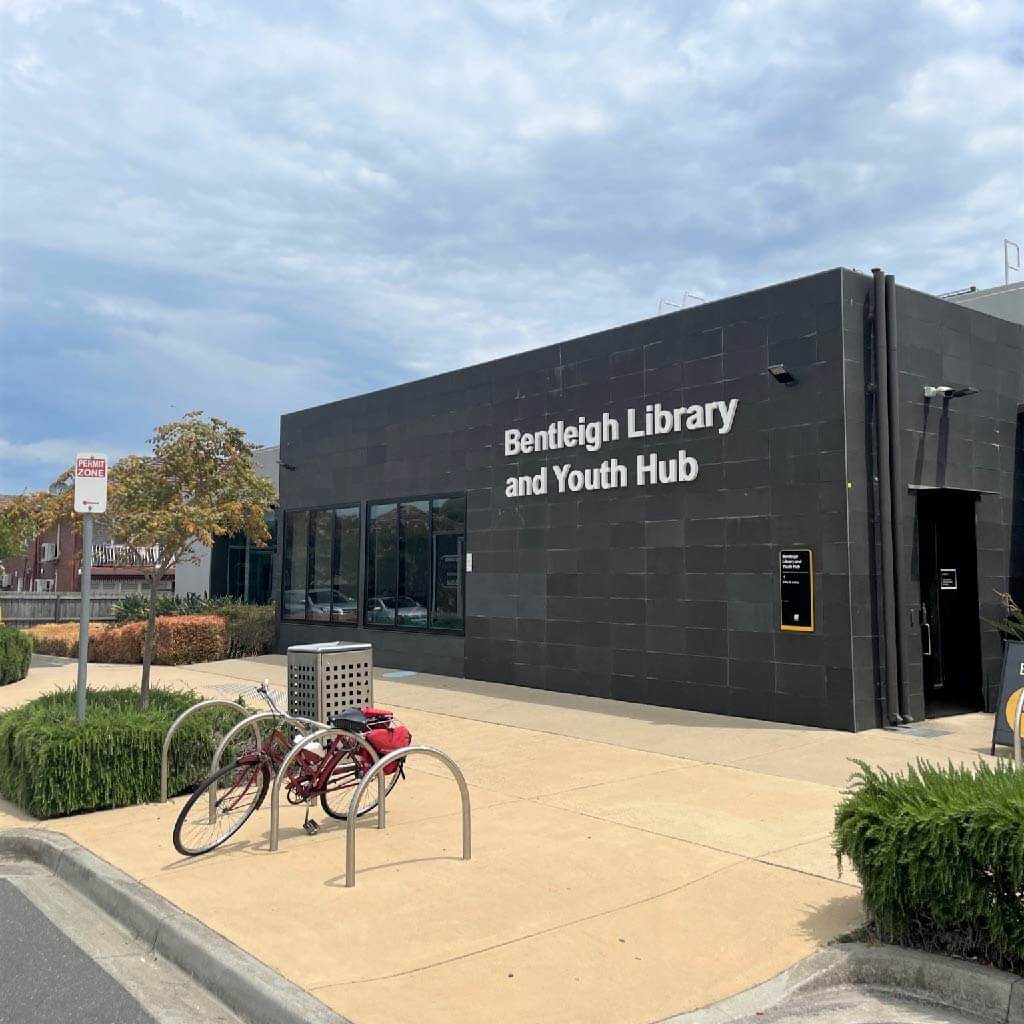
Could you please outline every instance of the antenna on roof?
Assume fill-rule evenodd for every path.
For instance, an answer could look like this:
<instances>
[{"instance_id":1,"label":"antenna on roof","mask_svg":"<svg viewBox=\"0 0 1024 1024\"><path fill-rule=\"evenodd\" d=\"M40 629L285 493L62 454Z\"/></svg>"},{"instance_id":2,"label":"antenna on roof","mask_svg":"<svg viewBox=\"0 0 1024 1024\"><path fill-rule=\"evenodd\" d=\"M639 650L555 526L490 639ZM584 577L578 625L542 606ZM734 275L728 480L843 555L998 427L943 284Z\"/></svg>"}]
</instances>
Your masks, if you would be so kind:
<instances>
[{"instance_id":1,"label":"antenna on roof","mask_svg":"<svg viewBox=\"0 0 1024 1024\"><path fill-rule=\"evenodd\" d=\"M1018 243L1004 238L1004 284L1008 285L1010 282L1010 271L1013 270L1019 273L1021 271L1020 254L1020 247ZM1011 262L1010 253L1011 247L1015 253L1015 262Z\"/></svg>"},{"instance_id":2,"label":"antenna on roof","mask_svg":"<svg viewBox=\"0 0 1024 1024\"><path fill-rule=\"evenodd\" d=\"M688 291L684 291L682 299L682 303L678 303L665 299L659 299L658 308L658 315L662 315L666 307L671 307L678 310L686 308L689 300L695 300L699 303L703 303L707 301L706 297Z\"/></svg>"}]
</instances>

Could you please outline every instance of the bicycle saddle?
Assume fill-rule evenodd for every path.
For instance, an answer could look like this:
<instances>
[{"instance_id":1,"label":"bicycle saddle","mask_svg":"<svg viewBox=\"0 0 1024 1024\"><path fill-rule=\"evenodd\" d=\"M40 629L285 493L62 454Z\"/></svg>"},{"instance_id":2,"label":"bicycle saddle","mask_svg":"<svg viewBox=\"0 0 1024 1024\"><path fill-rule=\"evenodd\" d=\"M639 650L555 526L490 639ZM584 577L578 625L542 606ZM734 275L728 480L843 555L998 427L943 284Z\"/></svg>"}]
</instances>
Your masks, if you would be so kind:
<instances>
[{"instance_id":1,"label":"bicycle saddle","mask_svg":"<svg viewBox=\"0 0 1024 1024\"><path fill-rule=\"evenodd\" d=\"M331 725L335 728L353 732L362 732L368 729L368 721L361 708L351 707L330 718Z\"/></svg>"}]
</instances>

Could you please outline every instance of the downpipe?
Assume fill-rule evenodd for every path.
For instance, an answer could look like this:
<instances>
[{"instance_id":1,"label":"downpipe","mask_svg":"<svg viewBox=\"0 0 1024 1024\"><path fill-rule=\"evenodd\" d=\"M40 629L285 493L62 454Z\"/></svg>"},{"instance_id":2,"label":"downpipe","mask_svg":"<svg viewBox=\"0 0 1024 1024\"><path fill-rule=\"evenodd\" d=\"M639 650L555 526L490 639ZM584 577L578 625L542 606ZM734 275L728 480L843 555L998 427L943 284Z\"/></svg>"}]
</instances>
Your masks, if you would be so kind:
<instances>
[{"instance_id":1,"label":"downpipe","mask_svg":"<svg viewBox=\"0 0 1024 1024\"><path fill-rule=\"evenodd\" d=\"M893 489L891 432L890 369L892 365L888 343L885 275L881 269L873 268L873 325L877 388L876 407L878 444L877 448L881 553L882 557L881 586L882 629L885 652L885 689L886 716L890 725L902 725L899 681L900 677L897 603L893 521Z\"/></svg>"},{"instance_id":2,"label":"downpipe","mask_svg":"<svg viewBox=\"0 0 1024 1024\"><path fill-rule=\"evenodd\" d=\"M896 636L898 663L897 685L900 717L904 724L914 720L909 711L908 689L906 675L909 662L907 628L905 612L908 607L905 590L906 580L903 568L906 564L905 527L904 508L906 493L903 471L898 359L898 337L896 323L895 281L893 275L887 274L884 279L885 325L887 342L888 374L887 398L889 411L892 518L895 574L893 579L894 591L893 622Z\"/></svg>"}]
</instances>

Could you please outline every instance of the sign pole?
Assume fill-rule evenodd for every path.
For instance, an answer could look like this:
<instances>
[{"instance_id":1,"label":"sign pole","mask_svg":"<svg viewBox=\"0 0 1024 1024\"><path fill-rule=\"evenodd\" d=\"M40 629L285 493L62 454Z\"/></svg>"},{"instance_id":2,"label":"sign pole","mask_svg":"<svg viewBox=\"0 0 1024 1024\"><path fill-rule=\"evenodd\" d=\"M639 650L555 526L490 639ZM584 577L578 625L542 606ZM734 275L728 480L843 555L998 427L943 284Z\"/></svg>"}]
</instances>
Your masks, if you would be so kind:
<instances>
[{"instance_id":1,"label":"sign pole","mask_svg":"<svg viewBox=\"0 0 1024 1024\"><path fill-rule=\"evenodd\" d=\"M75 470L74 511L83 517L82 551L80 585L79 651L76 702L76 717L79 722L85 722L89 631L89 622L91 615L91 574L93 559L93 514L106 512L107 496L108 461L106 455L93 453L79 453L76 457Z\"/></svg>"},{"instance_id":2,"label":"sign pole","mask_svg":"<svg viewBox=\"0 0 1024 1024\"><path fill-rule=\"evenodd\" d=\"M87 677L89 626L91 603L91 574L93 555L93 513L86 511L83 515L83 530L80 590L81 604L79 630L79 657L77 683L76 712L77 721L81 722L85 720Z\"/></svg>"}]
</instances>

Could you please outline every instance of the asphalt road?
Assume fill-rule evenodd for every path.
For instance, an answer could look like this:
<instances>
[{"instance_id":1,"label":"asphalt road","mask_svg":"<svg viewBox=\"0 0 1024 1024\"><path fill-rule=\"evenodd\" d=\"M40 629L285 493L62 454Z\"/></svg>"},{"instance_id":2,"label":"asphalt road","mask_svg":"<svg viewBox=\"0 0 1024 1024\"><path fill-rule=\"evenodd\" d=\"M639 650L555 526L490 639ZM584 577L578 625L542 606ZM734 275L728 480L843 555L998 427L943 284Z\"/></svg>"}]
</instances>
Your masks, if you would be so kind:
<instances>
[{"instance_id":1,"label":"asphalt road","mask_svg":"<svg viewBox=\"0 0 1024 1024\"><path fill-rule=\"evenodd\" d=\"M154 1024L153 1019L133 997L108 973L72 942L24 895L7 879L0 878L0 934L5 936L3 955L0 959L0 989L4 996L0 1004L0 1024L25 1024L36 1021L75 1021L79 1024Z\"/></svg>"},{"instance_id":2,"label":"asphalt road","mask_svg":"<svg viewBox=\"0 0 1024 1024\"><path fill-rule=\"evenodd\" d=\"M238 1019L182 972L155 955L141 942L42 867L23 861L0 858L0 1024L238 1024Z\"/></svg>"}]
</instances>

